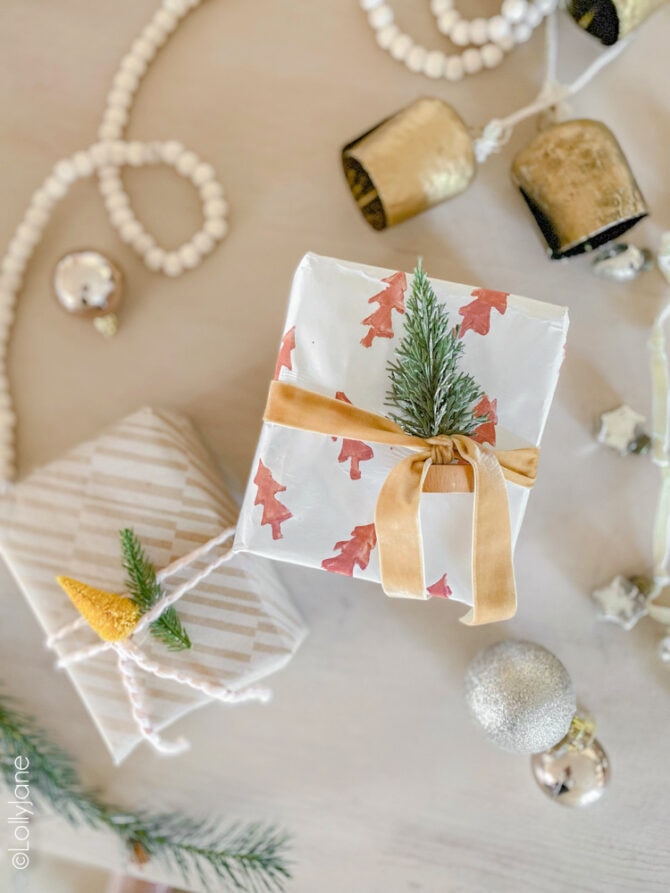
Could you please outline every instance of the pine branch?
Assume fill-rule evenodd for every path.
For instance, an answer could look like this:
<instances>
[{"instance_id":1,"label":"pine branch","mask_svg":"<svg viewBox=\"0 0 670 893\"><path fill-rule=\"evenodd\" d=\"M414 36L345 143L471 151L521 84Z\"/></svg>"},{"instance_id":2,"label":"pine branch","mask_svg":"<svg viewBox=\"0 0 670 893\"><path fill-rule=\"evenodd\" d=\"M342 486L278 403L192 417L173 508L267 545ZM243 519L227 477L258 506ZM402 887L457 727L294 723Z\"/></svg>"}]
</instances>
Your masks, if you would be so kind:
<instances>
[{"instance_id":1,"label":"pine branch","mask_svg":"<svg viewBox=\"0 0 670 893\"><path fill-rule=\"evenodd\" d=\"M138 538L132 529L127 528L120 531L120 535L123 558L123 564L128 576L126 584L129 594L143 615L164 596L157 579L155 569L148 559ZM170 605L149 627L150 633L172 651L181 651L192 647L189 637L180 620L175 607Z\"/></svg>"},{"instance_id":2,"label":"pine branch","mask_svg":"<svg viewBox=\"0 0 670 893\"><path fill-rule=\"evenodd\" d=\"M177 873L186 884L197 878L207 889L211 889L213 880L225 882L226 889L251 893L279 893L290 876L286 855L287 837L271 826L252 824L220 830L217 821L197 819L176 813L164 814L124 811L103 801L97 792L83 785L70 757L50 741L31 719L15 709L9 699L0 694L0 771L5 784L11 790L15 784L15 759L20 756L29 762L29 782L32 801L50 808L74 826L86 825L101 830L111 830L135 858L154 859Z\"/></svg>"},{"instance_id":3,"label":"pine branch","mask_svg":"<svg viewBox=\"0 0 670 893\"><path fill-rule=\"evenodd\" d=\"M485 416L475 416L473 408L485 393L471 375L458 369L465 345L459 339L459 325L450 329L447 309L439 303L419 260L413 276L411 292L406 304L404 333L393 360L387 366L390 382L386 404L394 410L388 416L407 433L424 438L445 434L471 434L477 426L487 421Z\"/></svg>"}]
</instances>

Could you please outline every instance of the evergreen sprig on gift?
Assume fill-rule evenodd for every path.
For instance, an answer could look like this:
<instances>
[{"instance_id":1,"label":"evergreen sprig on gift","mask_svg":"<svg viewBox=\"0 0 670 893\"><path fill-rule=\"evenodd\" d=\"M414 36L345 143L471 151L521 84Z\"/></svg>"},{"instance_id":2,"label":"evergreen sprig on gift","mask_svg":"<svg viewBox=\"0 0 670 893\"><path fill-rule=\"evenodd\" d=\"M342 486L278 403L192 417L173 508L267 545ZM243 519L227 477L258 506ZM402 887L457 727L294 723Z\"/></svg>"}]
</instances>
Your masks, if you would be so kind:
<instances>
[{"instance_id":1,"label":"evergreen sprig on gift","mask_svg":"<svg viewBox=\"0 0 670 893\"><path fill-rule=\"evenodd\" d=\"M408 434L425 438L441 435L461 434L468 435L486 421L486 416L475 416L474 408L485 394L472 375L458 369L465 345L459 339L460 326L450 327L448 311L439 302L419 259L411 284L411 293L406 302L404 335L395 352L395 359L388 364L389 386L386 405L394 410L387 415Z\"/></svg>"},{"instance_id":2,"label":"evergreen sprig on gift","mask_svg":"<svg viewBox=\"0 0 670 893\"><path fill-rule=\"evenodd\" d=\"M130 596L139 609L140 614L147 613L164 595L157 578L155 569L149 560L138 538L132 529L127 528L120 531L120 537L123 556L123 564L127 574L126 586ZM172 651L181 651L192 647L190 639L180 620L175 607L170 605L149 627L150 633Z\"/></svg>"},{"instance_id":3,"label":"evergreen sprig on gift","mask_svg":"<svg viewBox=\"0 0 670 893\"><path fill-rule=\"evenodd\" d=\"M32 803L48 807L73 825L111 831L120 839L133 859L140 864L154 859L177 872L186 885L197 878L206 889L227 890L252 893L279 893L290 876L286 858L287 836L273 827L259 824L237 825L222 830L217 820L197 819L174 812L168 814L123 810L104 801L99 794L82 783L70 756L51 741L32 719L17 710L7 697L0 693L0 776L10 791L16 785L16 758L22 757L21 766L26 765Z\"/></svg>"}]
</instances>

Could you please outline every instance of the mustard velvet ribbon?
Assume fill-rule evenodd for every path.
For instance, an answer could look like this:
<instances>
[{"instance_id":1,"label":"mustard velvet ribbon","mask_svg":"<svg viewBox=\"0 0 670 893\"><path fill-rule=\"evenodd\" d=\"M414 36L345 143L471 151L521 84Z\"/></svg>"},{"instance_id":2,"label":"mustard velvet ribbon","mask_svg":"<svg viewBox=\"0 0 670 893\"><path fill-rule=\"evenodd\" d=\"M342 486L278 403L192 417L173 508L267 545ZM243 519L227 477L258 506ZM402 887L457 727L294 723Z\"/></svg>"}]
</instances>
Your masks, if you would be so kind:
<instances>
[{"instance_id":1,"label":"mustard velvet ribbon","mask_svg":"<svg viewBox=\"0 0 670 893\"><path fill-rule=\"evenodd\" d=\"M495 451L464 435L442 435L425 439L407 434L393 421L339 400L327 397L285 382L272 381L263 420L270 423L326 435L412 449L413 454L401 460L389 473L378 496L375 515L382 587L388 596L427 599L419 508L421 492L474 492L472 568L473 607L461 620L468 625L479 625L509 619L516 612L516 591L512 559L512 543L506 480L525 487L532 487L536 477L539 449L531 447L507 451Z\"/></svg>"}]
</instances>

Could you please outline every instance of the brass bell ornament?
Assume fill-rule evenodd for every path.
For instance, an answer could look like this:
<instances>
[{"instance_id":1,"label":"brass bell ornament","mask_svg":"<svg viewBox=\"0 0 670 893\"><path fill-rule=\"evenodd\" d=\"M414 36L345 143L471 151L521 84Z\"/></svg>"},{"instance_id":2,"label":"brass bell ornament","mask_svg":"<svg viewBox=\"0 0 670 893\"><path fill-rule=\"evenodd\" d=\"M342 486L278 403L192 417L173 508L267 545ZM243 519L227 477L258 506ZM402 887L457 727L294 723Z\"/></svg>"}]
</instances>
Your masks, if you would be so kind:
<instances>
[{"instance_id":1,"label":"brass bell ornament","mask_svg":"<svg viewBox=\"0 0 670 893\"><path fill-rule=\"evenodd\" d=\"M364 217L373 228L382 230L409 218L464 191L474 177L476 166L473 141L467 126L451 106L439 99L420 98L343 147L342 162L349 187Z\"/></svg>"},{"instance_id":2,"label":"brass bell ornament","mask_svg":"<svg viewBox=\"0 0 670 893\"><path fill-rule=\"evenodd\" d=\"M520 190L538 225L547 244L551 259L561 259L582 254L619 237L649 213L647 206L620 145L610 130L600 122L588 119L575 119L553 125L543 130L514 157L511 174L513 182Z\"/></svg>"},{"instance_id":3,"label":"brass bell ornament","mask_svg":"<svg viewBox=\"0 0 670 893\"><path fill-rule=\"evenodd\" d=\"M567 8L570 14L580 27L600 40L604 45L609 46L623 39L642 24L650 16L669 0L568 0Z\"/></svg>"}]
</instances>

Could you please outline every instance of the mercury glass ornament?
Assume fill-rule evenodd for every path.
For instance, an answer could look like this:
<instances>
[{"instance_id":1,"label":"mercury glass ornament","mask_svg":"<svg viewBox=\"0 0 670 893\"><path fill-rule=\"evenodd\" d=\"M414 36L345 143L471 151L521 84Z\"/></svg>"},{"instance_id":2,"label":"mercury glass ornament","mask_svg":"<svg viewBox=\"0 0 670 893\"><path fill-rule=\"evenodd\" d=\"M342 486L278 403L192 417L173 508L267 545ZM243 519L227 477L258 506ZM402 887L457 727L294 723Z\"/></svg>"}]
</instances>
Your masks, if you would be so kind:
<instances>
[{"instance_id":1,"label":"mercury glass ornament","mask_svg":"<svg viewBox=\"0 0 670 893\"><path fill-rule=\"evenodd\" d=\"M109 317L119 308L123 295L123 283L121 271L111 260L99 252L87 249L66 254L56 265L53 280L54 293L58 302L68 313L78 316L101 319ZM97 326L103 333L106 327Z\"/></svg>"},{"instance_id":2,"label":"mercury glass ornament","mask_svg":"<svg viewBox=\"0 0 670 893\"><path fill-rule=\"evenodd\" d=\"M625 403L615 409L601 414L599 428L596 436L599 442L617 451L622 456L632 453L639 454L649 451L651 443L650 437L642 430L641 425L645 422L645 417L634 410Z\"/></svg>"},{"instance_id":3,"label":"mercury glass ornament","mask_svg":"<svg viewBox=\"0 0 670 893\"><path fill-rule=\"evenodd\" d=\"M472 716L492 741L504 750L529 754L543 751L557 744L567 734L576 711L576 697L570 678L563 664L550 652L542 646L526 641L507 640L493 645L481 652L468 667L465 680L466 699Z\"/></svg>"},{"instance_id":4,"label":"mercury glass ornament","mask_svg":"<svg viewBox=\"0 0 670 893\"><path fill-rule=\"evenodd\" d=\"M569 731L564 740L550 750L533 756L531 760L531 767L536 781L545 794L557 803L569 806L582 806L589 805L600 799L610 779L611 771L608 757L601 745L595 738L595 724L592 718L586 714L578 713L574 718Z\"/></svg>"}]
</instances>

